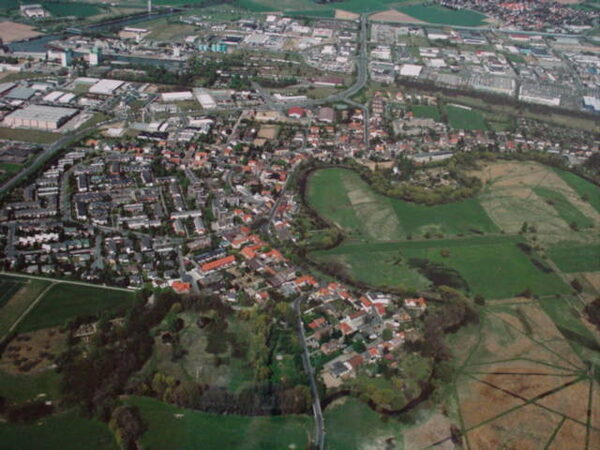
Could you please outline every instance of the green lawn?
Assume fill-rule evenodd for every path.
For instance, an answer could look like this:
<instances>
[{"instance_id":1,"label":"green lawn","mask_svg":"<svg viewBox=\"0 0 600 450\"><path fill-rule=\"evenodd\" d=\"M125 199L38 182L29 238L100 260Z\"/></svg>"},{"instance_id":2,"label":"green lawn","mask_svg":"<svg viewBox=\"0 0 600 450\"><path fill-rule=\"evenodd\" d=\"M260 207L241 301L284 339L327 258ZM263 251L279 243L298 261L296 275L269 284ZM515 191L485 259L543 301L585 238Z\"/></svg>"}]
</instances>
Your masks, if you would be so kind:
<instances>
[{"instance_id":1,"label":"green lawn","mask_svg":"<svg viewBox=\"0 0 600 450\"><path fill-rule=\"evenodd\" d=\"M585 198L600 214L600 187L570 172L558 169L553 169L571 188L575 190L580 197Z\"/></svg>"},{"instance_id":2,"label":"green lawn","mask_svg":"<svg viewBox=\"0 0 600 450\"><path fill-rule=\"evenodd\" d=\"M308 202L313 209L323 217L344 229L350 237L363 240L373 241L405 239L408 235L416 236L430 232L448 234L455 234L499 231L476 198L447 204L432 206L427 206L390 198L375 193L367 183L354 171L336 168L319 170L312 174L308 184Z\"/></svg>"},{"instance_id":3,"label":"green lawn","mask_svg":"<svg viewBox=\"0 0 600 450\"><path fill-rule=\"evenodd\" d=\"M57 141L61 136L61 134L38 130L15 129L0 127L0 139L9 140L38 143L41 144L48 144Z\"/></svg>"},{"instance_id":4,"label":"green lawn","mask_svg":"<svg viewBox=\"0 0 600 450\"><path fill-rule=\"evenodd\" d=\"M131 397L128 402L138 407L148 428L141 441L144 448L156 450L211 449L264 449L307 448L309 439L313 431L312 418L307 416L249 416L219 415L184 409L146 397ZM181 413L179 418L174 416Z\"/></svg>"},{"instance_id":5,"label":"green lawn","mask_svg":"<svg viewBox=\"0 0 600 450\"><path fill-rule=\"evenodd\" d=\"M78 416L74 410L55 416L43 419L33 424L8 424L0 423L0 438L2 448L8 450L53 450L57 449L66 450L115 450L119 448L112 434L106 425L97 420L85 419Z\"/></svg>"},{"instance_id":6,"label":"green lawn","mask_svg":"<svg viewBox=\"0 0 600 450\"><path fill-rule=\"evenodd\" d=\"M2 308L13 296L24 284L24 282L22 279L5 276L0 276L0 308Z\"/></svg>"},{"instance_id":7,"label":"green lawn","mask_svg":"<svg viewBox=\"0 0 600 450\"><path fill-rule=\"evenodd\" d=\"M570 202L562 193L540 186L533 187L533 189L536 194L547 202L551 204L561 218L568 224L576 224L580 228L587 228L593 226L594 222L590 218L586 216Z\"/></svg>"},{"instance_id":8,"label":"green lawn","mask_svg":"<svg viewBox=\"0 0 600 450\"><path fill-rule=\"evenodd\" d=\"M386 448L386 439L394 437L396 444L402 444L402 425L391 418L385 422L381 419L381 416L371 409L364 403L355 398L349 397L342 399L343 404L335 404L327 408L324 413L327 433L326 438L326 448L330 450L355 450L369 448L377 448L382 449ZM398 448L403 448L402 445L398 445Z\"/></svg>"},{"instance_id":9,"label":"green lawn","mask_svg":"<svg viewBox=\"0 0 600 450\"><path fill-rule=\"evenodd\" d=\"M18 328L19 332L27 332L50 327L63 325L67 321L79 316L96 316L105 311L112 314L119 312L130 306L134 298L134 294L129 292L60 283L51 288L37 305L25 318Z\"/></svg>"},{"instance_id":10,"label":"green lawn","mask_svg":"<svg viewBox=\"0 0 600 450\"><path fill-rule=\"evenodd\" d=\"M483 25L486 18L485 14L470 10L454 10L436 5L415 4L411 5L402 6L396 9L415 18L429 23L450 25L475 27Z\"/></svg>"},{"instance_id":11,"label":"green lawn","mask_svg":"<svg viewBox=\"0 0 600 450\"><path fill-rule=\"evenodd\" d=\"M40 394L46 394L46 399L56 399L60 398L60 377L58 373L53 370L46 370L39 373L23 374L15 375L0 371L0 396L1 396L12 402L19 403L25 402L34 399Z\"/></svg>"},{"instance_id":12,"label":"green lawn","mask_svg":"<svg viewBox=\"0 0 600 450\"><path fill-rule=\"evenodd\" d=\"M476 110L463 107L448 105L446 108L448 119L450 126L455 129L474 130L487 130L488 128L484 117L482 113Z\"/></svg>"},{"instance_id":13,"label":"green lawn","mask_svg":"<svg viewBox=\"0 0 600 450\"><path fill-rule=\"evenodd\" d=\"M402 2L402 0L344 0L325 4L310 0L238 0L237 5L254 12L281 11L291 13L321 17L332 17L335 9L339 9L356 13L369 13L388 9L393 6ZM325 10L328 12L326 16Z\"/></svg>"},{"instance_id":14,"label":"green lawn","mask_svg":"<svg viewBox=\"0 0 600 450\"><path fill-rule=\"evenodd\" d=\"M39 280L30 280L26 283L19 279L22 283L24 289L20 290L15 290L11 289L12 292L9 299L5 299L0 314L0 337L6 336L10 328L15 322L27 309L36 298L49 286L50 282ZM7 277L2 277L3 280Z\"/></svg>"},{"instance_id":15,"label":"green lawn","mask_svg":"<svg viewBox=\"0 0 600 450\"><path fill-rule=\"evenodd\" d=\"M390 243L348 243L327 251L314 252L311 256L319 260L337 260L350 265L352 275L357 279L368 283L379 280L384 281L395 274L402 280L408 278L414 271L403 266L394 265L395 260L406 261L412 258L422 258L443 264L457 270L467 282L472 294L480 294L490 299L511 298L529 287L537 295L565 294L571 291L555 273L544 273L532 263L528 257L515 245L523 239L517 236L484 237L422 241L410 241ZM442 250L449 250L450 256L445 258L440 255ZM408 284L407 287L420 288Z\"/></svg>"},{"instance_id":16,"label":"green lawn","mask_svg":"<svg viewBox=\"0 0 600 450\"><path fill-rule=\"evenodd\" d=\"M436 106L422 105L413 105L410 109L414 117L421 118L431 118L437 122L441 122L440 113Z\"/></svg>"},{"instance_id":17,"label":"green lawn","mask_svg":"<svg viewBox=\"0 0 600 450\"><path fill-rule=\"evenodd\" d=\"M575 243L573 244L561 243L549 249L548 253L550 257L561 270L566 273L591 272L600 271L600 244L584 244Z\"/></svg>"},{"instance_id":18,"label":"green lawn","mask_svg":"<svg viewBox=\"0 0 600 450\"><path fill-rule=\"evenodd\" d=\"M84 18L96 15L101 13L102 9L95 5L87 3L67 2L44 2L43 6L55 17L59 17L74 16L78 18Z\"/></svg>"}]
</instances>

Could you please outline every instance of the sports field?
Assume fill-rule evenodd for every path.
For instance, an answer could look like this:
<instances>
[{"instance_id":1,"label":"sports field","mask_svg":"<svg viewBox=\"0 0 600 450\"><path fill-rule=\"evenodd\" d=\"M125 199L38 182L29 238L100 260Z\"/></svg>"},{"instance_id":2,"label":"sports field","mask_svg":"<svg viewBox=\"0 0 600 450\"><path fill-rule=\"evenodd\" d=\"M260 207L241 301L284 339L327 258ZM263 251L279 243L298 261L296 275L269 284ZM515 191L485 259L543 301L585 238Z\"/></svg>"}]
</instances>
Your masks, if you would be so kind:
<instances>
[{"instance_id":1,"label":"sports field","mask_svg":"<svg viewBox=\"0 0 600 450\"><path fill-rule=\"evenodd\" d=\"M61 283L52 287L35 307L20 324L17 330L21 333L56 326L62 326L67 321L79 316L96 316L104 312L112 315L124 310L132 304L134 297L134 293L116 290Z\"/></svg>"},{"instance_id":2,"label":"sports field","mask_svg":"<svg viewBox=\"0 0 600 450\"><path fill-rule=\"evenodd\" d=\"M437 122L441 122L440 113L437 106L422 105L414 105L411 107L411 111L414 117L419 118L431 118Z\"/></svg>"},{"instance_id":3,"label":"sports field","mask_svg":"<svg viewBox=\"0 0 600 450\"><path fill-rule=\"evenodd\" d=\"M143 446L154 450L189 449L210 449L214 448L229 449L241 448L262 449L307 448L309 439L313 430L313 417L303 416L255 416L219 415L184 409L146 397L131 397L128 402L138 407L142 417L148 427L141 440Z\"/></svg>"},{"instance_id":4,"label":"sports field","mask_svg":"<svg viewBox=\"0 0 600 450\"><path fill-rule=\"evenodd\" d=\"M429 260L457 270L466 281L472 294L480 294L487 298L507 298L515 296L527 289L538 295L565 294L570 292L570 288L554 273L546 273L534 265L530 259L517 245L523 239L518 236L485 236L468 238L396 242L392 243L348 243L327 251L313 253L315 260L341 262L356 279L381 286L401 285L413 288L423 288L423 278L413 269L405 264L412 258L420 258ZM442 250L448 250L449 256L442 256Z\"/></svg>"},{"instance_id":5,"label":"sports field","mask_svg":"<svg viewBox=\"0 0 600 450\"><path fill-rule=\"evenodd\" d=\"M79 450L83 448L91 450L117 450L119 447L107 425L97 420L80 418L77 411L74 410L40 420L32 424L8 424L0 423L0 441L5 449L33 450L46 449Z\"/></svg>"},{"instance_id":6,"label":"sports field","mask_svg":"<svg viewBox=\"0 0 600 450\"><path fill-rule=\"evenodd\" d=\"M454 10L437 5L411 4L413 5L399 6L398 10L408 15L425 22L436 24L477 27L485 24L486 15L470 10Z\"/></svg>"},{"instance_id":7,"label":"sports field","mask_svg":"<svg viewBox=\"0 0 600 450\"><path fill-rule=\"evenodd\" d=\"M474 109L471 109L467 107L463 107L448 105L446 109L449 124L453 129L476 130L487 130L488 128L484 117L482 113Z\"/></svg>"}]
</instances>

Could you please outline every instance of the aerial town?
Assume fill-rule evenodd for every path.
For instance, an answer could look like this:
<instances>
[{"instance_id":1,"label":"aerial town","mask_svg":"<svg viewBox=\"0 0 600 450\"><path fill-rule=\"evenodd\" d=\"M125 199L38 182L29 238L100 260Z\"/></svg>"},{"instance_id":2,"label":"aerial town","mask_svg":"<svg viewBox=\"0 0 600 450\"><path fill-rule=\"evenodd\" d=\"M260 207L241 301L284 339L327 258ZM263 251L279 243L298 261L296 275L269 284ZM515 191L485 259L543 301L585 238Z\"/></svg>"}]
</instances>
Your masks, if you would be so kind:
<instances>
[{"instance_id":1,"label":"aerial town","mask_svg":"<svg viewBox=\"0 0 600 450\"><path fill-rule=\"evenodd\" d=\"M380 2L298 0L299 5L279 10L271 0L124 5L60 2L4 7L0 26L0 285L0 436L9 448L358 448L540 448L596 448L600 447L600 161L600 7L594 0L553 2L455 0Z\"/></svg>"}]
</instances>

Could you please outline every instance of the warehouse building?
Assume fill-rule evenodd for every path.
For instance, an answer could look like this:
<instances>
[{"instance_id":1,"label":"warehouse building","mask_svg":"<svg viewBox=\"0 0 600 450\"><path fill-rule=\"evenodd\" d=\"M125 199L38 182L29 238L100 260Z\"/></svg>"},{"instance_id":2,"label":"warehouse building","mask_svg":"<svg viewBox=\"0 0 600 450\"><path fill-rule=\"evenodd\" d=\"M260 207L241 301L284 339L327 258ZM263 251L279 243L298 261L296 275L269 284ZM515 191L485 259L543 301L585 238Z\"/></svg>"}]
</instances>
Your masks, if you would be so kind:
<instances>
[{"instance_id":1,"label":"warehouse building","mask_svg":"<svg viewBox=\"0 0 600 450\"><path fill-rule=\"evenodd\" d=\"M13 127L33 128L43 130L56 130L79 112L77 109L37 105L30 105L25 108L15 111L7 116L4 121L6 125Z\"/></svg>"}]
</instances>

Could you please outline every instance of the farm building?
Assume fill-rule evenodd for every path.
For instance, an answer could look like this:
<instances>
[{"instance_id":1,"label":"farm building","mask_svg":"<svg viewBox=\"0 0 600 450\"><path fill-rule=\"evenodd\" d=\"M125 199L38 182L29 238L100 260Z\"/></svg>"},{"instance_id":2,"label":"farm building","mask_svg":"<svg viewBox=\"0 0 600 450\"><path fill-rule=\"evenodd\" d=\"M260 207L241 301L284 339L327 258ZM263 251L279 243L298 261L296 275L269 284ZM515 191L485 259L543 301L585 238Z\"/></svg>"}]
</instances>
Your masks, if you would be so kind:
<instances>
[{"instance_id":1,"label":"farm building","mask_svg":"<svg viewBox=\"0 0 600 450\"><path fill-rule=\"evenodd\" d=\"M12 127L18 127L33 128L43 130L55 130L57 129L78 113L78 109L36 105L30 105L25 108L17 110L10 114L5 119L5 124Z\"/></svg>"}]
</instances>

